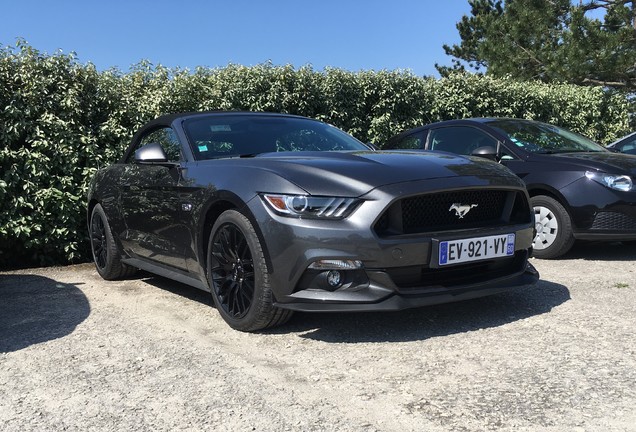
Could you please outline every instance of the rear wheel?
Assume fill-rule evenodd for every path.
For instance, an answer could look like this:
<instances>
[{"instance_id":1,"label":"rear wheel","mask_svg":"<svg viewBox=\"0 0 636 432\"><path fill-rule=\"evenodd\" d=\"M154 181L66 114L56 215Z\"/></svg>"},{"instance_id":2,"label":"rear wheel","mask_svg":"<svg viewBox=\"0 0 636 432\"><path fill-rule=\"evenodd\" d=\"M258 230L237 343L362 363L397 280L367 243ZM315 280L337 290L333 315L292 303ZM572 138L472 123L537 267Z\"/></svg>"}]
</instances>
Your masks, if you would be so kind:
<instances>
[{"instance_id":1,"label":"rear wheel","mask_svg":"<svg viewBox=\"0 0 636 432\"><path fill-rule=\"evenodd\" d=\"M556 200L551 197L539 195L531 198L531 203L534 209L536 233L533 246L533 256L546 259L554 258L562 255L568 252L574 244L575 240L573 235L571 221L569 215L564 207Z\"/></svg>"},{"instance_id":2,"label":"rear wheel","mask_svg":"<svg viewBox=\"0 0 636 432\"><path fill-rule=\"evenodd\" d=\"M269 274L260 242L249 220L242 214L234 210L226 210L217 220L212 229L208 246L208 256L207 260L208 276L214 302L221 316L232 328L242 331L254 331L283 324L292 316L292 311L273 307L273 295L270 285Z\"/></svg>"},{"instance_id":3,"label":"rear wheel","mask_svg":"<svg viewBox=\"0 0 636 432\"><path fill-rule=\"evenodd\" d=\"M92 253L96 268L101 277L107 280L114 280L124 278L133 275L137 269L121 262L122 253L114 239L112 232L102 205L98 204L92 210L89 228Z\"/></svg>"}]
</instances>

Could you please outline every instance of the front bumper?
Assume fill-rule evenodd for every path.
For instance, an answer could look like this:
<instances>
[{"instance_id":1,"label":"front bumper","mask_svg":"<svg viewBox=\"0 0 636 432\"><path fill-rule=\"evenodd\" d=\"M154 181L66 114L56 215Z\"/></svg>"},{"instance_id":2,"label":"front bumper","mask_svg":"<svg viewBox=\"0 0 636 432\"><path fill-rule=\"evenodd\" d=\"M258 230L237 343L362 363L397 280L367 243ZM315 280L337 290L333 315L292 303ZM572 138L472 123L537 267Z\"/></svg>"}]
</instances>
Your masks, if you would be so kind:
<instances>
[{"instance_id":1,"label":"front bumper","mask_svg":"<svg viewBox=\"0 0 636 432\"><path fill-rule=\"evenodd\" d=\"M358 293L359 298L351 297L346 301L341 297L336 299L323 291L316 291L312 299L305 292L302 301L276 302L277 307L304 312L346 312L379 311L394 311L425 306L466 300L524 288L535 284L539 279L539 272L528 262L526 269L521 273L508 277L477 283L451 287L427 287L417 294L402 294L387 287L392 284L370 284L366 291ZM376 296L378 300L368 300Z\"/></svg>"},{"instance_id":2,"label":"front bumper","mask_svg":"<svg viewBox=\"0 0 636 432\"><path fill-rule=\"evenodd\" d=\"M258 198L247 203L261 230L270 267L269 281L277 307L301 311L340 311L395 310L473 298L519 288L536 283L539 277L538 272L527 262L534 234L529 211L527 223L502 226L493 226L429 233L409 234L381 237L372 228L383 212L397 199L425 192L428 182L422 181L388 186L374 190L364 197L364 202L349 218L337 221L309 219L295 219L276 215ZM504 234L515 233L515 256L452 266L437 268L436 242ZM327 271L310 269L311 264L323 260L340 260L362 262L362 267L342 272L342 284L332 288L326 285ZM463 177L444 179L446 189L471 187ZM441 189L439 184L433 183L431 189L436 192Z\"/></svg>"},{"instance_id":3,"label":"front bumper","mask_svg":"<svg viewBox=\"0 0 636 432\"><path fill-rule=\"evenodd\" d=\"M581 240L636 240L636 191L624 192L613 190L586 178L581 178L560 191L567 201L572 220L574 237Z\"/></svg>"}]
</instances>

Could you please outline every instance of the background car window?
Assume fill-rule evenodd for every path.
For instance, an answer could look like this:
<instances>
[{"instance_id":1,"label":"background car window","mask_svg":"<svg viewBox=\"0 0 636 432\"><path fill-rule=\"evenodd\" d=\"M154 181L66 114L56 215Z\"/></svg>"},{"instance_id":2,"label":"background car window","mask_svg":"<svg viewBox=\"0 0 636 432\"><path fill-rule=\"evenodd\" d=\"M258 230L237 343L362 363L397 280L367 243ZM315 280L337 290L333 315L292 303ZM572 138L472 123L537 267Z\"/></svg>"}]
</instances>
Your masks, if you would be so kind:
<instances>
[{"instance_id":1,"label":"background car window","mask_svg":"<svg viewBox=\"0 0 636 432\"><path fill-rule=\"evenodd\" d=\"M456 127L448 127L431 130L429 140L429 146L431 150L445 151L458 154L466 155L470 155L473 151L479 147L488 146L497 147L497 140L479 129L466 126L458 126Z\"/></svg>"},{"instance_id":2,"label":"background car window","mask_svg":"<svg viewBox=\"0 0 636 432\"><path fill-rule=\"evenodd\" d=\"M630 141L626 142L621 148L621 152L629 154L635 154L636 156L636 137L635 137Z\"/></svg>"},{"instance_id":3,"label":"background car window","mask_svg":"<svg viewBox=\"0 0 636 432\"><path fill-rule=\"evenodd\" d=\"M174 162L181 160L180 148L180 144L173 130L167 126L163 128L157 129L143 136L136 147L135 150L149 143L156 143L160 144L167 156L169 161ZM129 157L129 162L131 162L134 157L134 153L133 151Z\"/></svg>"},{"instance_id":4,"label":"background car window","mask_svg":"<svg viewBox=\"0 0 636 432\"><path fill-rule=\"evenodd\" d=\"M509 138L517 147L522 148L526 151L534 153L548 153L589 152L601 152L606 150L590 139L554 125L533 121L510 119L504 119L489 122L488 125L498 130Z\"/></svg>"},{"instance_id":5,"label":"background car window","mask_svg":"<svg viewBox=\"0 0 636 432\"><path fill-rule=\"evenodd\" d=\"M418 134L416 135L411 135L404 138L399 142L395 148L402 149L419 149L423 148L421 136Z\"/></svg>"}]
</instances>

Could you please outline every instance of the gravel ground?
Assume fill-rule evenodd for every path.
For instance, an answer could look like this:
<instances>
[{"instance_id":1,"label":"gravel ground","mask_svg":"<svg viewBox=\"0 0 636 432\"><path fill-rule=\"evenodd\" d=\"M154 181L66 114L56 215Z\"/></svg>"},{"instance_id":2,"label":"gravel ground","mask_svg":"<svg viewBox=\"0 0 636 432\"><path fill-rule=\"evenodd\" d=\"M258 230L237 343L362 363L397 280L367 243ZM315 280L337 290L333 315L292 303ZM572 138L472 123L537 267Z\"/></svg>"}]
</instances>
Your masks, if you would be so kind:
<instances>
[{"instance_id":1,"label":"gravel ground","mask_svg":"<svg viewBox=\"0 0 636 432\"><path fill-rule=\"evenodd\" d=\"M273 431L416 431L636 431L636 244L579 244L566 258L553 261L533 260L543 279L533 288L465 302L392 313L342 314L297 314L286 326L254 335L232 331L215 312L206 293L148 274L120 282L102 282L91 265L0 272L0 429L7 431L65 430L74 431L166 430Z\"/></svg>"}]
</instances>

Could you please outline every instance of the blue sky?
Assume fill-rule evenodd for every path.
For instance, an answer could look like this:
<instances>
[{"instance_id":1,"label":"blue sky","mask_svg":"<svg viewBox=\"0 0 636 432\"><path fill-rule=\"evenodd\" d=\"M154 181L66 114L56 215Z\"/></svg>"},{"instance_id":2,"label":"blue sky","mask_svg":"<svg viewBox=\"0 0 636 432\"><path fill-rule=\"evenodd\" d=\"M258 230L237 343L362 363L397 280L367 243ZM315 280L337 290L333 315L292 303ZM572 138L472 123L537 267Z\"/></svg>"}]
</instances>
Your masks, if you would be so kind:
<instances>
[{"instance_id":1,"label":"blue sky","mask_svg":"<svg viewBox=\"0 0 636 432\"><path fill-rule=\"evenodd\" d=\"M409 69L417 75L436 75L434 63L451 64L441 45L459 43L459 37L455 25L470 9L467 0L394 0L390 1L304 0L147 1L97 0L70 1L0 0L0 8L3 18L0 27L0 46L15 45L17 38L23 38L36 49L50 53L60 50L66 53L74 51L82 63L91 62L101 70L116 66L123 71L143 59L170 67L193 68L197 66L220 67L232 63L250 66L269 61L277 65L291 64L297 67L310 64L316 71L328 66L351 70Z\"/></svg>"}]
</instances>

